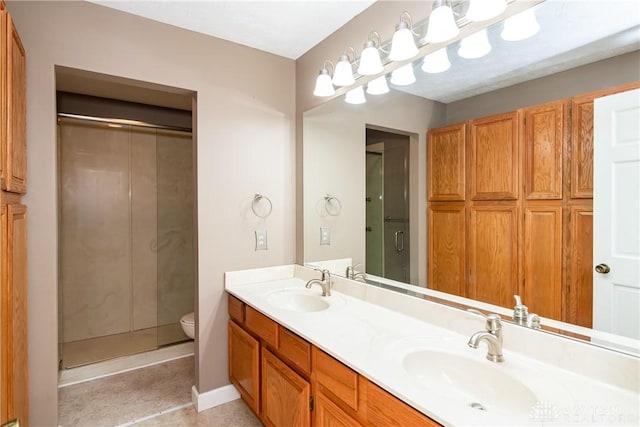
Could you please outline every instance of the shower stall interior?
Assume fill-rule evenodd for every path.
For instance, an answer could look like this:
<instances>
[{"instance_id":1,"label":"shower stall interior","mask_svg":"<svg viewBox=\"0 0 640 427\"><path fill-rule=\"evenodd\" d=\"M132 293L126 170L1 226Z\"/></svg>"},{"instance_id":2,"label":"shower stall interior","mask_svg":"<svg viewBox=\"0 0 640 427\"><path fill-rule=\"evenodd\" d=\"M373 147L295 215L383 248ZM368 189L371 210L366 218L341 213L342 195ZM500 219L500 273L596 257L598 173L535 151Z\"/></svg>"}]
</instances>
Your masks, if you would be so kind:
<instances>
[{"instance_id":1,"label":"shower stall interior","mask_svg":"<svg viewBox=\"0 0 640 427\"><path fill-rule=\"evenodd\" d=\"M153 349L188 340L180 328L180 317L194 310L194 181L192 141L191 132L74 118L58 117L59 278L58 282L60 366L65 369Z\"/></svg>"}]
</instances>

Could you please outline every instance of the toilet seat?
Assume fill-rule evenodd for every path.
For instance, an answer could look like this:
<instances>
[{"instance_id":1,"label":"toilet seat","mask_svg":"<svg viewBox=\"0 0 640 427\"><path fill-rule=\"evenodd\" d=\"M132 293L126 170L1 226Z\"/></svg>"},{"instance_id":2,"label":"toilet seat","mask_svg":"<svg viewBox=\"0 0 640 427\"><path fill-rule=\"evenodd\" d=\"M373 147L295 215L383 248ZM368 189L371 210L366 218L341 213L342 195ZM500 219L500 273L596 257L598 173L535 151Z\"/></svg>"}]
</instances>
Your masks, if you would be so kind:
<instances>
[{"instance_id":1,"label":"toilet seat","mask_svg":"<svg viewBox=\"0 0 640 427\"><path fill-rule=\"evenodd\" d=\"M187 325L194 325L195 323L195 319L194 312L190 312L192 313L185 314L181 319L180 322Z\"/></svg>"}]
</instances>

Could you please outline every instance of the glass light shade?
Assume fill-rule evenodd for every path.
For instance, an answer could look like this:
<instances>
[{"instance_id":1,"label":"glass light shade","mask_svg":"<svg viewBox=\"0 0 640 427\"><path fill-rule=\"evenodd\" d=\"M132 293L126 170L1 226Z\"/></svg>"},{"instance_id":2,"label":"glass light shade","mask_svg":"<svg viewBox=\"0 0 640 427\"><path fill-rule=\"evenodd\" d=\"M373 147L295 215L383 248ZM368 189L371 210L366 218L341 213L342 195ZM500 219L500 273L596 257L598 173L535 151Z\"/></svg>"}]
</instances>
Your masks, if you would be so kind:
<instances>
[{"instance_id":1,"label":"glass light shade","mask_svg":"<svg viewBox=\"0 0 640 427\"><path fill-rule=\"evenodd\" d=\"M457 25L454 18L453 13L450 7L445 5L443 5L434 9L429 16L426 40L429 43L439 43L447 41L457 36L460 30Z\"/></svg>"},{"instance_id":2,"label":"glass light shade","mask_svg":"<svg viewBox=\"0 0 640 427\"><path fill-rule=\"evenodd\" d=\"M399 68L395 69L392 73L390 82L394 85L401 86L408 85L414 83L416 80L412 64L410 63Z\"/></svg>"},{"instance_id":3,"label":"glass light shade","mask_svg":"<svg viewBox=\"0 0 640 427\"><path fill-rule=\"evenodd\" d=\"M448 56L446 48L442 48L428 55L424 58L422 67L421 68L424 72L431 73L440 73L445 71L449 69L451 65Z\"/></svg>"},{"instance_id":4,"label":"glass light shade","mask_svg":"<svg viewBox=\"0 0 640 427\"><path fill-rule=\"evenodd\" d=\"M354 80L352 66L347 55L342 55L339 61L336 65L334 75L332 81L333 85L338 86L349 86L355 83L355 78Z\"/></svg>"},{"instance_id":5,"label":"glass light shade","mask_svg":"<svg viewBox=\"0 0 640 427\"><path fill-rule=\"evenodd\" d=\"M316 84L313 94L316 96L321 97L331 96L335 94L335 90L332 84L331 77L327 69L320 70L319 76L317 77Z\"/></svg>"},{"instance_id":6,"label":"glass light shade","mask_svg":"<svg viewBox=\"0 0 640 427\"><path fill-rule=\"evenodd\" d=\"M460 46L458 50L458 55L463 58L474 59L484 56L491 51L491 46L488 40L486 29L483 29L461 40Z\"/></svg>"},{"instance_id":7,"label":"glass light shade","mask_svg":"<svg viewBox=\"0 0 640 427\"><path fill-rule=\"evenodd\" d=\"M375 45L373 41L369 41L364 44L364 49L361 54L360 59L360 63L357 72L361 75L374 75L383 72L383 65L382 65L379 52Z\"/></svg>"},{"instance_id":8,"label":"glass light shade","mask_svg":"<svg viewBox=\"0 0 640 427\"><path fill-rule=\"evenodd\" d=\"M403 61L414 57L419 52L412 33L405 21L401 21L398 25L392 39L391 49L389 55L389 59L393 61Z\"/></svg>"},{"instance_id":9,"label":"glass light shade","mask_svg":"<svg viewBox=\"0 0 640 427\"><path fill-rule=\"evenodd\" d=\"M485 21L493 18L501 14L507 8L507 2L504 0L471 0L466 15L465 15L467 19L473 22Z\"/></svg>"},{"instance_id":10,"label":"glass light shade","mask_svg":"<svg viewBox=\"0 0 640 427\"><path fill-rule=\"evenodd\" d=\"M359 86L349 91L345 95L345 102L352 104L362 104L366 102L365 94L362 86Z\"/></svg>"},{"instance_id":11,"label":"glass light shade","mask_svg":"<svg viewBox=\"0 0 640 427\"><path fill-rule=\"evenodd\" d=\"M534 9L530 8L520 13L506 19L504 23L504 28L501 34L502 39L509 41L518 41L526 39L536 34L540 28L536 18Z\"/></svg>"},{"instance_id":12,"label":"glass light shade","mask_svg":"<svg viewBox=\"0 0 640 427\"><path fill-rule=\"evenodd\" d=\"M384 94L389 92L389 88L386 81L386 75L381 76L372 80L367 84L367 88L366 93L373 95L377 95Z\"/></svg>"}]
</instances>

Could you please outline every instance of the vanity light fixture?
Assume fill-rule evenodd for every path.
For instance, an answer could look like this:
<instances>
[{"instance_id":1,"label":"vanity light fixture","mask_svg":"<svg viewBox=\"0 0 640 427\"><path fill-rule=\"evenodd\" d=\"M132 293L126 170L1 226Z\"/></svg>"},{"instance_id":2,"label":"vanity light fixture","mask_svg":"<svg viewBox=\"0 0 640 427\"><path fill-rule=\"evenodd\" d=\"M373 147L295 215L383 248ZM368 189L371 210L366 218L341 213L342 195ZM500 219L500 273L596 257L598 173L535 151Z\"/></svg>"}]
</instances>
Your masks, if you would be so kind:
<instances>
[{"instance_id":1,"label":"vanity light fixture","mask_svg":"<svg viewBox=\"0 0 640 427\"><path fill-rule=\"evenodd\" d=\"M365 42L363 50L360 57L360 63L357 72L361 75L374 75L382 72L384 68L382 64L379 51L380 44L380 36L376 31L372 31L369 35L369 39ZM373 38L377 39L377 42Z\"/></svg>"},{"instance_id":2,"label":"vanity light fixture","mask_svg":"<svg viewBox=\"0 0 640 427\"><path fill-rule=\"evenodd\" d=\"M518 41L526 39L536 34L540 28L536 18L534 8L530 8L526 10L508 18L504 22L504 28L501 34L502 39L509 41Z\"/></svg>"},{"instance_id":3,"label":"vanity light fixture","mask_svg":"<svg viewBox=\"0 0 640 427\"><path fill-rule=\"evenodd\" d=\"M411 84L415 82L416 78L413 69L413 65L410 63L396 69L392 72L390 82L394 85L399 86L403 86Z\"/></svg>"},{"instance_id":4,"label":"vanity light fixture","mask_svg":"<svg viewBox=\"0 0 640 427\"><path fill-rule=\"evenodd\" d=\"M447 52L446 47L438 50L426 56L423 60L423 64L421 68L424 72L430 73L434 74L443 72L449 69L451 65L448 56Z\"/></svg>"},{"instance_id":5,"label":"vanity light fixture","mask_svg":"<svg viewBox=\"0 0 640 427\"><path fill-rule=\"evenodd\" d=\"M428 22L427 33L425 39L426 43L440 43L445 42L455 37L459 34L460 30L456 23L451 7L447 4L446 0L435 0L433 4L433 9L429 17Z\"/></svg>"},{"instance_id":6,"label":"vanity light fixture","mask_svg":"<svg viewBox=\"0 0 640 427\"><path fill-rule=\"evenodd\" d=\"M368 82L367 87L367 91L366 89L367 94L378 95L385 94L389 92L389 88L387 84L386 78L385 74L379 77Z\"/></svg>"},{"instance_id":7,"label":"vanity light fixture","mask_svg":"<svg viewBox=\"0 0 640 427\"><path fill-rule=\"evenodd\" d=\"M507 7L507 0L470 0L468 9L465 16L469 21L476 22L489 20L501 14Z\"/></svg>"},{"instance_id":8,"label":"vanity light fixture","mask_svg":"<svg viewBox=\"0 0 640 427\"><path fill-rule=\"evenodd\" d=\"M401 15L400 22L397 24L395 32L393 36L389 55L389 59L393 61L403 61L414 57L419 52L414 39L413 26L410 14L406 11L403 11Z\"/></svg>"},{"instance_id":9,"label":"vanity light fixture","mask_svg":"<svg viewBox=\"0 0 640 427\"><path fill-rule=\"evenodd\" d=\"M459 49L458 50L458 55L463 58L470 59L476 59L486 55L491 51L491 46L488 40L486 29L483 29L461 40Z\"/></svg>"},{"instance_id":10,"label":"vanity light fixture","mask_svg":"<svg viewBox=\"0 0 640 427\"><path fill-rule=\"evenodd\" d=\"M333 64L330 60L325 60L323 67L318 76L316 82L315 88L313 94L319 97L324 97L331 96L335 94L335 90L333 86L331 76L326 66L330 64L333 71Z\"/></svg>"},{"instance_id":11,"label":"vanity light fixture","mask_svg":"<svg viewBox=\"0 0 640 427\"><path fill-rule=\"evenodd\" d=\"M345 94L345 102L352 104L362 104L366 102L365 94L362 86L359 86L353 89L352 89Z\"/></svg>"},{"instance_id":12,"label":"vanity light fixture","mask_svg":"<svg viewBox=\"0 0 640 427\"><path fill-rule=\"evenodd\" d=\"M355 58L355 52L352 47L348 47L342 55L341 55L339 60L335 67L335 70L332 81L333 85L338 86L350 86L354 84L355 80L353 75L352 60L348 55L349 49L352 53L352 57Z\"/></svg>"}]
</instances>

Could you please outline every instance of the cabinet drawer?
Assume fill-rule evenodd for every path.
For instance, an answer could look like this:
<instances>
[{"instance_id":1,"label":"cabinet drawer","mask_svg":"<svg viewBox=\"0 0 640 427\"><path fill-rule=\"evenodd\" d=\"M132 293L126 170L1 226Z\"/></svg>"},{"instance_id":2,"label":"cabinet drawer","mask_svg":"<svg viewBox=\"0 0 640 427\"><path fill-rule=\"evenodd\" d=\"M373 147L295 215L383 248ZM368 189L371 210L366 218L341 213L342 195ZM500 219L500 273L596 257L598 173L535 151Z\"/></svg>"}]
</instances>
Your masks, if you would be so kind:
<instances>
[{"instance_id":1,"label":"cabinet drawer","mask_svg":"<svg viewBox=\"0 0 640 427\"><path fill-rule=\"evenodd\" d=\"M313 370L317 382L323 386L325 391L327 391L344 402L348 406L357 411L358 409L358 374L335 359L313 346Z\"/></svg>"},{"instance_id":2,"label":"cabinet drawer","mask_svg":"<svg viewBox=\"0 0 640 427\"><path fill-rule=\"evenodd\" d=\"M245 326L250 330L257 335L267 343L276 348L278 347L278 324L275 322L249 306L245 306Z\"/></svg>"},{"instance_id":3,"label":"cabinet drawer","mask_svg":"<svg viewBox=\"0 0 640 427\"><path fill-rule=\"evenodd\" d=\"M228 297L228 311L230 318L234 319L240 324L244 323L244 304L240 300L230 294Z\"/></svg>"},{"instance_id":4,"label":"cabinet drawer","mask_svg":"<svg viewBox=\"0 0 640 427\"><path fill-rule=\"evenodd\" d=\"M366 403L367 412L366 417L370 426L392 426L403 427L407 426L424 427L436 427L441 425L431 419L369 381L367 380L366 385L367 405Z\"/></svg>"},{"instance_id":5,"label":"cabinet drawer","mask_svg":"<svg viewBox=\"0 0 640 427\"><path fill-rule=\"evenodd\" d=\"M286 358L305 373L310 374L311 368L311 346L308 342L281 326L279 326L278 348L279 354Z\"/></svg>"}]
</instances>

